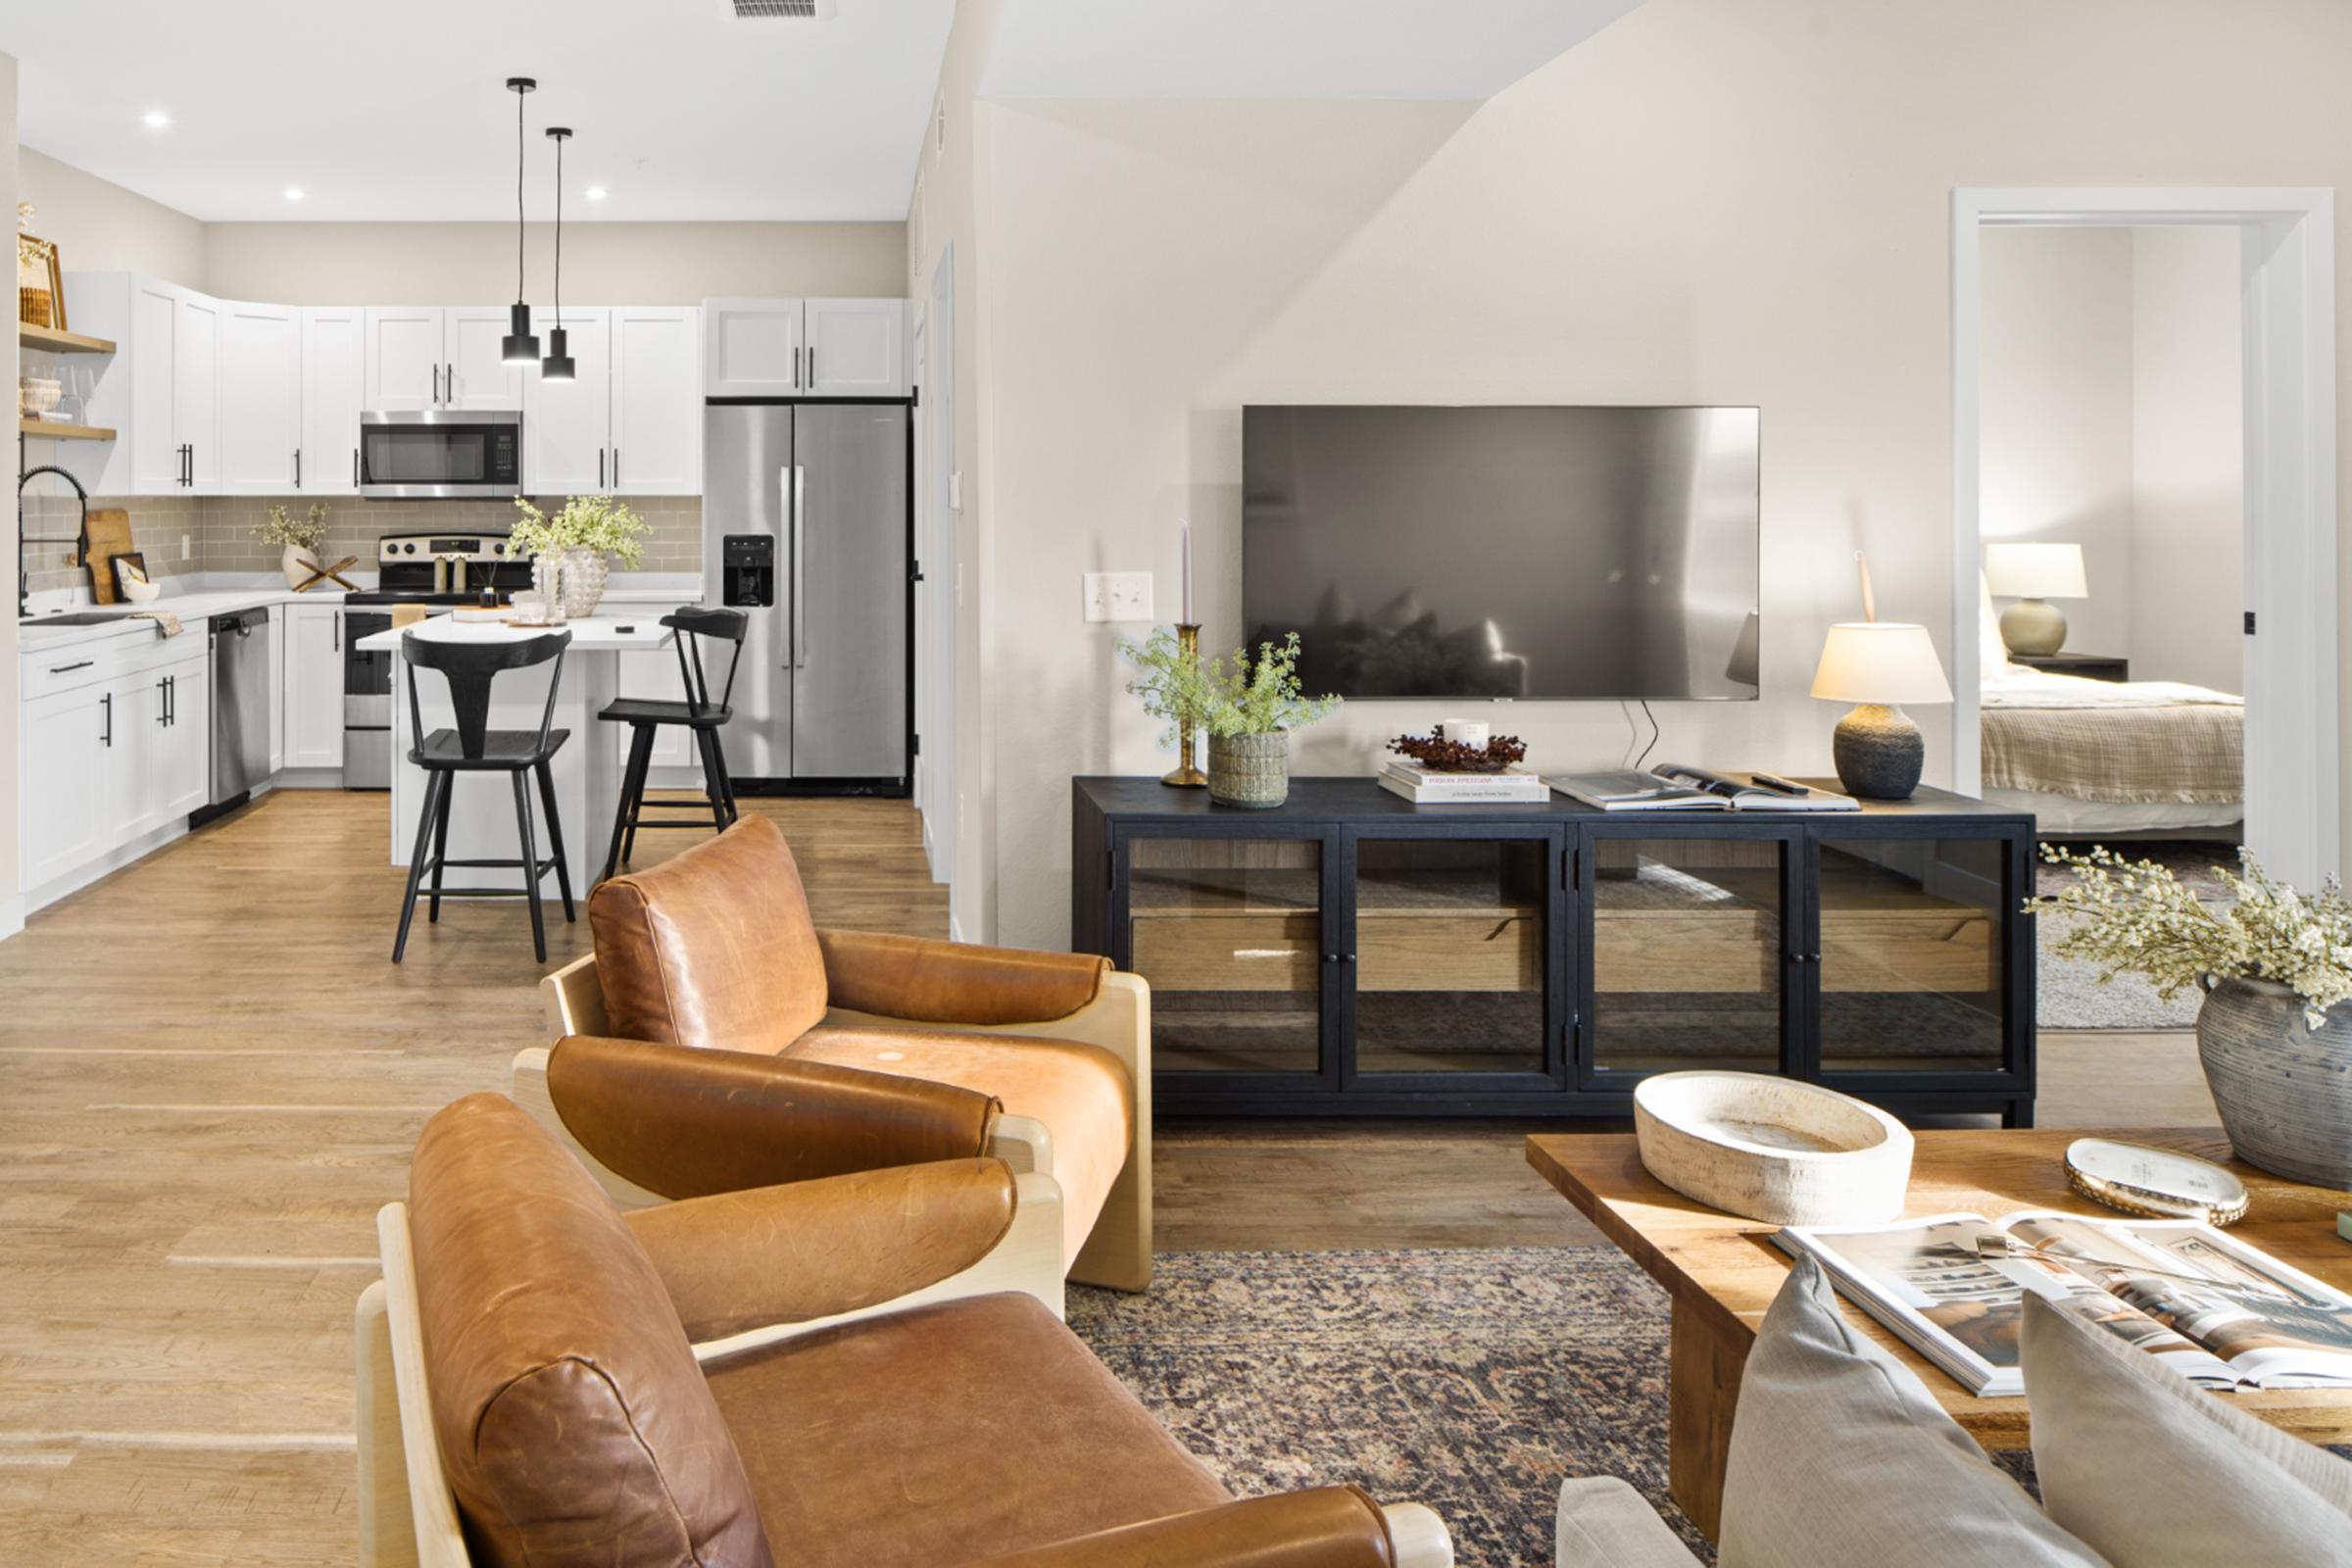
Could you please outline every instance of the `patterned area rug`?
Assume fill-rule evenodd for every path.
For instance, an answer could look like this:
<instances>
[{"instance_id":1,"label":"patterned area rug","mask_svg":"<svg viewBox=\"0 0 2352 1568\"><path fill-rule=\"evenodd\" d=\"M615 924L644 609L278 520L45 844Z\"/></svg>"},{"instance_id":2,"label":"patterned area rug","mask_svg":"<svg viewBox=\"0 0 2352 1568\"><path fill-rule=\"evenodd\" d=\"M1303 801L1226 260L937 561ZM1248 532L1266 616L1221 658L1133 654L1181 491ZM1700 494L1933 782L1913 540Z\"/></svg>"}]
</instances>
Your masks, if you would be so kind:
<instances>
[{"instance_id":1,"label":"patterned area rug","mask_svg":"<svg viewBox=\"0 0 2352 1568\"><path fill-rule=\"evenodd\" d=\"M1241 1495L1352 1482L1383 1500L1421 1500L1446 1520L1463 1568L1550 1565L1558 1485L1569 1475L1619 1475L1641 1490L1705 1560L1712 1555L1666 1495L1668 1300L1632 1261L1612 1248L1160 1254L1151 1290L1137 1297L1073 1287L1069 1325L1183 1442Z\"/></svg>"},{"instance_id":2,"label":"patterned area rug","mask_svg":"<svg viewBox=\"0 0 2352 1568\"><path fill-rule=\"evenodd\" d=\"M2190 991L2165 1003L2145 980L2127 973L2101 986L2098 966L2058 956L2053 948L2065 929L2063 920L2036 915L2037 1015L2040 1027L2058 1029L2158 1030L2193 1028L2202 996ZM2226 843L2149 842L2115 845L2117 852L2132 859L2151 859L2168 867L2205 903L2225 902L2227 893L2210 869L2217 864L2235 867L2235 848ZM2053 895L2075 878L2072 870L2040 863L2037 868L2037 892Z\"/></svg>"}]
</instances>

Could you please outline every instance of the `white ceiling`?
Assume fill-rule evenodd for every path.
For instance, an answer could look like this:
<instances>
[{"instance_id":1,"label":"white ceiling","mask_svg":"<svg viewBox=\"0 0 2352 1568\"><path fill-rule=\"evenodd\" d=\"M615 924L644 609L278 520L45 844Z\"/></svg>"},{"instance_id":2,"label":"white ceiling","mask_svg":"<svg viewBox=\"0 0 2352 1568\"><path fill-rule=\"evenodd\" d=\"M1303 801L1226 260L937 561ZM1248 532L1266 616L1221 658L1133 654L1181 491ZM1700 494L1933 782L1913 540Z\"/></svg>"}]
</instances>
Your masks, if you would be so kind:
<instances>
[{"instance_id":1,"label":"white ceiling","mask_svg":"<svg viewBox=\"0 0 2352 1568\"><path fill-rule=\"evenodd\" d=\"M834 21L736 21L728 0L7 0L0 4L0 49L20 60L20 141L204 220L479 220L512 218L515 194L515 98L502 86L509 74L539 78L526 104L529 216L550 217L554 172L544 126L568 123L576 133L564 150L566 220L899 220L905 217L955 0L841 0ZM141 123L152 109L172 117L160 132ZM610 189L600 205L579 199L591 183Z\"/></svg>"},{"instance_id":2,"label":"white ceiling","mask_svg":"<svg viewBox=\"0 0 2352 1568\"><path fill-rule=\"evenodd\" d=\"M1490 97L1634 9L1640 0L1008 0L983 79L983 95L1002 98L1152 97L1344 99L1482 99Z\"/></svg>"}]
</instances>

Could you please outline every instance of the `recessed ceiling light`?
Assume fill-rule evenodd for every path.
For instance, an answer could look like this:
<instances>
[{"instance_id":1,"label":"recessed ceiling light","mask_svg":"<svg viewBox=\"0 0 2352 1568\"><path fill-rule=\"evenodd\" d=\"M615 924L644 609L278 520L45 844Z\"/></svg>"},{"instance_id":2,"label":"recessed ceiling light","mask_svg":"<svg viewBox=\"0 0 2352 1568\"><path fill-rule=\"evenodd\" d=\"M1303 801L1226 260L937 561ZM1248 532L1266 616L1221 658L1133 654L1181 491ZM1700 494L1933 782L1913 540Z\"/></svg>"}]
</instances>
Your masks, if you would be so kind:
<instances>
[{"instance_id":1,"label":"recessed ceiling light","mask_svg":"<svg viewBox=\"0 0 2352 1568\"><path fill-rule=\"evenodd\" d=\"M290 202L299 202L304 199L305 193L300 187L288 187L284 192L285 199Z\"/></svg>"},{"instance_id":2,"label":"recessed ceiling light","mask_svg":"<svg viewBox=\"0 0 2352 1568\"><path fill-rule=\"evenodd\" d=\"M146 111L142 117L142 122L149 129L160 129L168 127L171 122L169 114L161 109Z\"/></svg>"},{"instance_id":3,"label":"recessed ceiling light","mask_svg":"<svg viewBox=\"0 0 2352 1568\"><path fill-rule=\"evenodd\" d=\"M588 200L600 202L606 199L608 195L607 188L600 185L592 185L587 188L584 194Z\"/></svg>"}]
</instances>

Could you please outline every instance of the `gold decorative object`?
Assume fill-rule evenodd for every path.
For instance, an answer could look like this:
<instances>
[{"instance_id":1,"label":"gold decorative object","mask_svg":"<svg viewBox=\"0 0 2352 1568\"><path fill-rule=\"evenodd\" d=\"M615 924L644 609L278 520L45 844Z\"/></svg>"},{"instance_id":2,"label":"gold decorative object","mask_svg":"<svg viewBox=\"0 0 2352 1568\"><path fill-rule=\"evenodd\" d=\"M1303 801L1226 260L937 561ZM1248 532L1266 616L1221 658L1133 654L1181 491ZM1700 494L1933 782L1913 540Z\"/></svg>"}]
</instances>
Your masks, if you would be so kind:
<instances>
[{"instance_id":1,"label":"gold decorative object","mask_svg":"<svg viewBox=\"0 0 2352 1568\"><path fill-rule=\"evenodd\" d=\"M1205 788L1208 782L1207 775L1196 765L1195 722L1188 716L1178 719L1178 765L1161 778L1164 785L1182 788ZM1197 666L1200 625L1196 623L1179 623L1176 628L1177 636L1185 657Z\"/></svg>"},{"instance_id":2,"label":"gold decorative object","mask_svg":"<svg viewBox=\"0 0 2352 1568\"><path fill-rule=\"evenodd\" d=\"M18 242L20 323L63 331L68 329L58 250L55 243L34 237L29 231L34 213L32 203L18 203L20 233Z\"/></svg>"},{"instance_id":3,"label":"gold decorative object","mask_svg":"<svg viewBox=\"0 0 2352 1568\"><path fill-rule=\"evenodd\" d=\"M2244 1217L2249 1207L2249 1193L2236 1176L2218 1164L2174 1151L2102 1139L2078 1139L2068 1147L2063 1163L2068 1182L2076 1192L2107 1206L2143 1217L2193 1220L2224 1228Z\"/></svg>"}]
</instances>

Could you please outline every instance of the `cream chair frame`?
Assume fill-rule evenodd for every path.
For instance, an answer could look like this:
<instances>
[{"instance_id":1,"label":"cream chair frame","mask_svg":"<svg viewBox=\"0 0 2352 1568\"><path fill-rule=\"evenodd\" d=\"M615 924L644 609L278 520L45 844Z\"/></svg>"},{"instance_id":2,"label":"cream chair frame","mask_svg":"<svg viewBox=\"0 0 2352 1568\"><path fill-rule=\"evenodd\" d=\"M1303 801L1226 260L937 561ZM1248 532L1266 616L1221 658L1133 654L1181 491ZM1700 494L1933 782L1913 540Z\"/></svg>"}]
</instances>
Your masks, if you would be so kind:
<instances>
[{"instance_id":1,"label":"cream chair frame","mask_svg":"<svg viewBox=\"0 0 2352 1568\"><path fill-rule=\"evenodd\" d=\"M1104 976L1097 996L1088 1005L1060 1019L995 1025L930 1025L842 1008L830 1008L820 1022L830 1026L920 1029L932 1027L970 1032L1045 1037L1099 1046L1118 1058L1129 1076L1131 1112L1127 1156L1088 1239L1067 1264L1071 1280L1132 1292L1147 1288L1152 1272L1153 1221L1150 989L1141 976L1115 970ZM540 983L550 1039L610 1033L593 953L547 974ZM625 1207L663 1200L612 1172L577 1146L556 1112L546 1085L547 1048L531 1048L513 1059L511 1095L572 1151ZM1052 1134L1032 1117L1005 1112L993 1123L987 1152L1019 1172L1053 1173Z\"/></svg>"},{"instance_id":2,"label":"cream chair frame","mask_svg":"<svg viewBox=\"0 0 2352 1568\"><path fill-rule=\"evenodd\" d=\"M364 1290L355 1308L361 1568L469 1568L456 1502L444 1469L431 1418L415 1265L405 1202L392 1202L378 1211L377 1230L383 1277ZM996 1247L971 1267L892 1300L826 1317L763 1326L693 1347L698 1362L704 1363L836 1325L943 1300L1015 1291L1033 1295L1059 1318L1064 1315L1061 1194L1049 1175L1016 1174L1014 1219Z\"/></svg>"}]
</instances>

